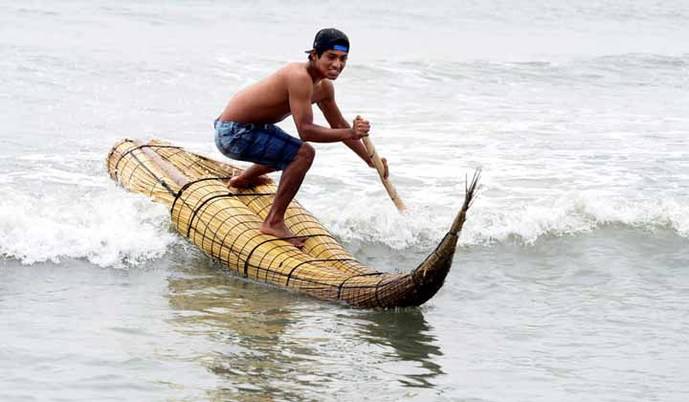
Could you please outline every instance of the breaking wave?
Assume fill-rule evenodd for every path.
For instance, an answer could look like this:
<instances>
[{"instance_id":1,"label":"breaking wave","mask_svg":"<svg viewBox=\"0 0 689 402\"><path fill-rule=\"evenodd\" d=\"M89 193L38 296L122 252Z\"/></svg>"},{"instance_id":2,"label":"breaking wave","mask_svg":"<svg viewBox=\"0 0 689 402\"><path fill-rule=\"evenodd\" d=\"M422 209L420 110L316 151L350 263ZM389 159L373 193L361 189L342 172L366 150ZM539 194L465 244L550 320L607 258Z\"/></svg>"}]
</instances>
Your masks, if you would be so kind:
<instances>
[{"instance_id":1,"label":"breaking wave","mask_svg":"<svg viewBox=\"0 0 689 402\"><path fill-rule=\"evenodd\" d=\"M583 234L604 226L621 225L648 231L661 230L670 230L682 237L689 238L689 205L673 199L650 201L630 201L597 196L585 192L577 195L569 195L554 199L515 205L501 205L484 198L479 197L475 204L470 210L460 240L460 244L472 246L511 242L529 246L545 237ZM390 203L382 202L372 206L363 201L346 210L333 208L317 212L336 235L344 240L382 243L395 249L432 247L447 231L459 204L451 208L439 206L420 208L413 208L405 215L399 214Z\"/></svg>"},{"instance_id":2,"label":"breaking wave","mask_svg":"<svg viewBox=\"0 0 689 402\"><path fill-rule=\"evenodd\" d=\"M185 241L171 229L167 209L139 195L130 194L114 187L88 192L76 200L64 193L29 195L8 191L0 201L0 255L16 259L25 264L48 262L58 263L65 258L83 259L102 267L119 267L130 266L161 257L176 244ZM627 201L583 193L550 200L510 205L500 205L487 198L479 198L470 211L460 241L463 246L479 246L509 242L528 246L545 237L583 234L608 225L622 225L645 230L671 230L681 237L689 238L689 205L673 199L653 201ZM344 241L383 244L394 249L427 249L433 247L446 232L459 206L433 205L420 208L413 205L405 215L399 214L388 200L371 204L370 199L362 199L344 207L319 201L319 209L306 205L337 236Z\"/></svg>"},{"instance_id":3,"label":"breaking wave","mask_svg":"<svg viewBox=\"0 0 689 402\"><path fill-rule=\"evenodd\" d=\"M113 186L106 191L91 192L76 197L70 192L29 195L8 190L0 201L0 255L16 259L25 264L44 262L59 263L61 259L70 258L85 259L100 266L119 267L136 264L162 256L171 245L178 241L178 237L169 230L169 218L166 209L139 196L128 194Z\"/></svg>"}]
</instances>

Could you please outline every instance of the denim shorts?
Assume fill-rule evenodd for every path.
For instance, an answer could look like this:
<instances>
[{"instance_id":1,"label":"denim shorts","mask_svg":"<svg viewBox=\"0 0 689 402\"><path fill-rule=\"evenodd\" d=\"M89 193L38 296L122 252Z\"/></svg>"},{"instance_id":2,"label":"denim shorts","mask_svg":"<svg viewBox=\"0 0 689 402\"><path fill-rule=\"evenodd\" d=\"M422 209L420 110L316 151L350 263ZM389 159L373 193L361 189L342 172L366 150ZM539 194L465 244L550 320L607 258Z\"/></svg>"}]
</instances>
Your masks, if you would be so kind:
<instances>
[{"instance_id":1,"label":"denim shorts","mask_svg":"<svg viewBox=\"0 0 689 402\"><path fill-rule=\"evenodd\" d=\"M294 159L303 142L299 139L291 136L273 124L242 123L231 121L223 121L215 120L214 125L216 131L215 142L217 147L223 155L236 160L251 162L272 167L278 170L284 170Z\"/></svg>"}]
</instances>

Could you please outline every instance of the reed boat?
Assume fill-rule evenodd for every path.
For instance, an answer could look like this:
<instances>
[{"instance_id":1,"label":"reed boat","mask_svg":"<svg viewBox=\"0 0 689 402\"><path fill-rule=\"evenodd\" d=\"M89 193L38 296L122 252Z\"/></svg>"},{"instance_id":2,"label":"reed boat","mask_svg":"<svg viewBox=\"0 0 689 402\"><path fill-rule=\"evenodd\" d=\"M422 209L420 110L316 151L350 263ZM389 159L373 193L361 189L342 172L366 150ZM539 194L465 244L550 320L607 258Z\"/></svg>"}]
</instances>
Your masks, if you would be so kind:
<instances>
[{"instance_id":1,"label":"reed boat","mask_svg":"<svg viewBox=\"0 0 689 402\"><path fill-rule=\"evenodd\" d=\"M238 168L185 150L180 147L156 140L145 143L130 139L124 139L113 146L107 157L107 169L112 179L130 191L143 194L169 207L172 223L177 231L230 271L242 277L303 293L320 299L344 303L360 308L391 308L421 305L433 297L442 286L451 267L458 239L477 186L478 172L466 187L465 199L447 233L437 246L418 267L406 273L380 272L357 261L318 220L295 200L286 211L285 222L294 235L306 239L303 249L298 249L285 239L261 233L259 228L270 208L277 186L272 182L249 189L228 188L228 180L242 171Z\"/></svg>"}]
</instances>

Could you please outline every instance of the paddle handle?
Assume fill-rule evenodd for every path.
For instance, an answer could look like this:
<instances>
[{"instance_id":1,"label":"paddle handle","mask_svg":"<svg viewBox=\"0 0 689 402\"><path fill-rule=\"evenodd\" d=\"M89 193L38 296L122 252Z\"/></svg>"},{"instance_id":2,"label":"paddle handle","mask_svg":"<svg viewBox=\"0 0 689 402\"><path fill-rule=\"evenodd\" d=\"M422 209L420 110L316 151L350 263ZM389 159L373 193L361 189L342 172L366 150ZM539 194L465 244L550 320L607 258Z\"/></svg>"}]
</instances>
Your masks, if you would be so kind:
<instances>
[{"instance_id":1,"label":"paddle handle","mask_svg":"<svg viewBox=\"0 0 689 402\"><path fill-rule=\"evenodd\" d=\"M377 153L373 144L369 136L361 138L366 148L368 155L371 159L386 190L389 196L399 211L404 212L406 208L391 181L387 178L385 178L385 167L381 159Z\"/></svg>"}]
</instances>

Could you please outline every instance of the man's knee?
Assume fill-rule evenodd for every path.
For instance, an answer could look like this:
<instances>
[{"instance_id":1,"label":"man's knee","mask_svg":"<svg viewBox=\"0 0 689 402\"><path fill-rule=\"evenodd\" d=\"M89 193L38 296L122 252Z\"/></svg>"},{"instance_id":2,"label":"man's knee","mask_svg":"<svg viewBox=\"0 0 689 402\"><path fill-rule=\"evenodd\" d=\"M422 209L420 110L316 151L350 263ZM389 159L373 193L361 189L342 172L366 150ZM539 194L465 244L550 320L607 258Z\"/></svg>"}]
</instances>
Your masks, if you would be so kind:
<instances>
[{"instance_id":1,"label":"man's knee","mask_svg":"<svg viewBox=\"0 0 689 402\"><path fill-rule=\"evenodd\" d=\"M297 157L301 159L310 165L312 162L315 156L315 151L314 147L307 143L303 143L299 149L297 153Z\"/></svg>"}]
</instances>

